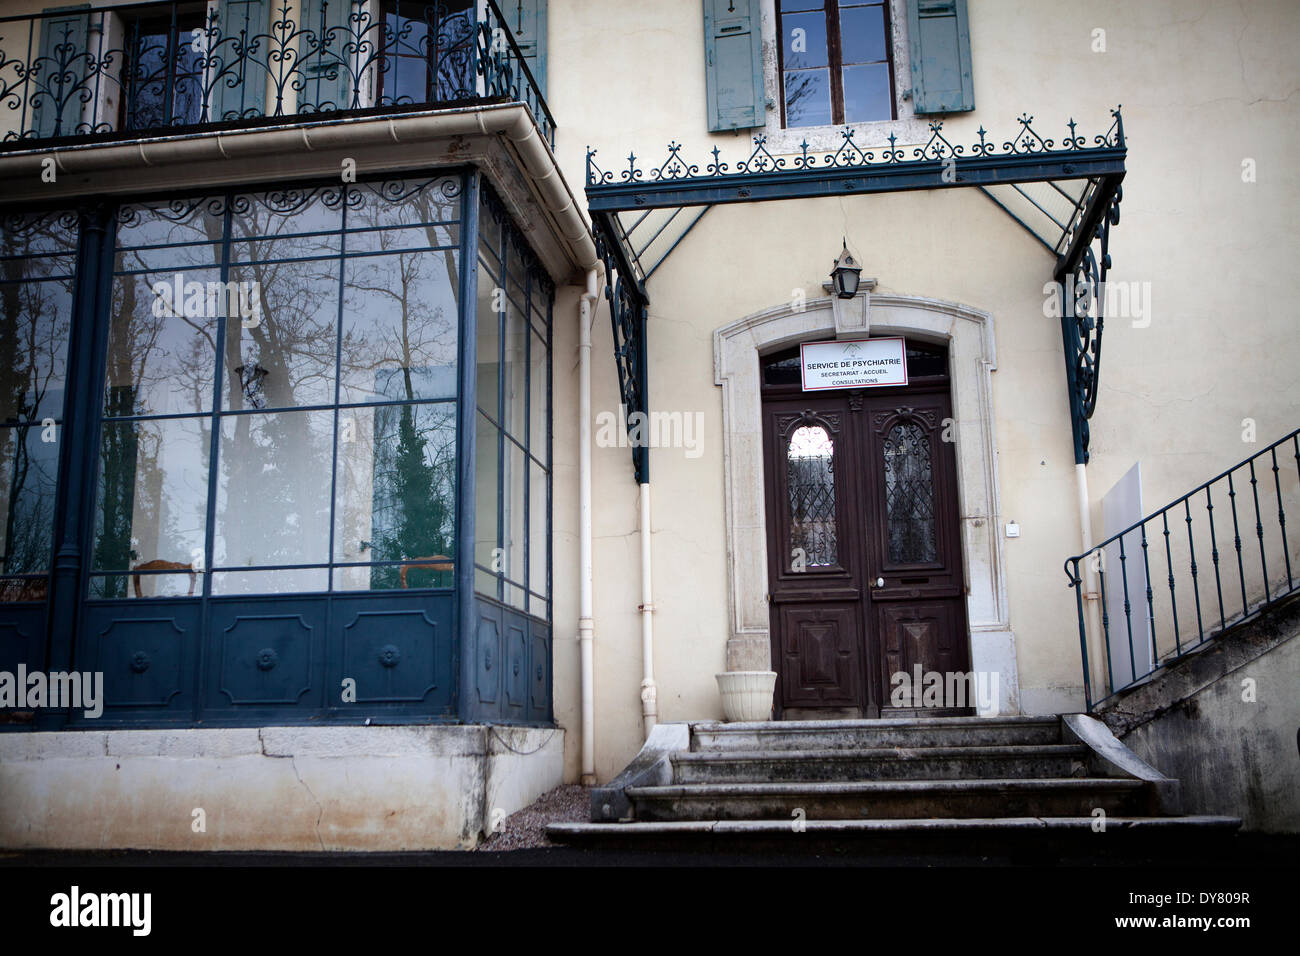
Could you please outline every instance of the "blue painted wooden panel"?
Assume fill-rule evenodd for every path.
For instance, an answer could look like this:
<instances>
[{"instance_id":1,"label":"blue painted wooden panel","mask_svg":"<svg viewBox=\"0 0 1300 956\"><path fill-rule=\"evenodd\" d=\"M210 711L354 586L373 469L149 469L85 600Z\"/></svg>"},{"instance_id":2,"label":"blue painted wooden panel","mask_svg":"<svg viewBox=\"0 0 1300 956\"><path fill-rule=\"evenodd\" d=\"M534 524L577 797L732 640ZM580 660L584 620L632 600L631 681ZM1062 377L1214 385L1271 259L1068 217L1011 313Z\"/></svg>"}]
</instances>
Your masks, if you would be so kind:
<instances>
[{"instance_id":1,"label":"blue painted wooden panel","mask_svg":"<svg viewBox=\"0 0 1300 956\"><path fill-rule=\"evenodd\" d=\"M465 703L461 716L465 720L499 720L536 723L550 722L552 718L551 695L551 631L547 624L516 610L480 596L475 596L472 647L467 649L473 663L473 692Z\"/></svg>"},{"instance_id":2,"label":"blue painted wooden panel","mask_svg":"<svg viewBox=\"0 0 1300 956\"><path fill-rule=\"evenodd\" d=\"M450 594L399 595L387 592L334 599L330 662L326 683L327 702L333 713L344 717L363 711L366 715L391 710L437 717L452 716L454 704L453 639L454 596ZM343 681L349 679L355 683L355 703L343 701Z\"/></svg>"},{"instance_id":3,"label":"blue painted wooden panel","mask_svg":"<svg viewBox=\"0 0 1300 956\"><path fill-rule=\"evenodd\" d=\"M204 697L205 715L237 708L244 711L272 707L276 712L319 709L324 703L323 670L325 649L327 600L319 598L288 599L273 597L264 599L213 600L211 606L207 645L207 684Z\"/></svg>"},{"instance_id":4,"label":"blue painted wooden panel","mask_svg":"<svg viewBox=\"0 0 1300 956\"><path fill-rule=\"evenodd\" d=\"M104 711L99 720L87 720L74 713L71 723L91 726L121 721L188 722L193 718L193 681L201 638L201 602L185 600L138 600L95 603L85 607L72 668L78 671L104 672Z\"/></svg>"},{"instance_id":5,"label":"blue painted wooden panel","mask_svg":"<svg viewBox=\"0 0 1300 956\"><path fill-rule=\"evenodd\" d=\"M29 671L35 669L44 670L44 645L46 606L42 603L0 605L0 671L15 672L18 663L23 663Z\"/></svg>"},{"instance_id":6,"label":"blue painted wooden panel","mask_svg":"<svg viewBox=\"0 0 1300 956\"><path fill-rule=\"evenodd\" d=\"M474 685L477 696L476 714L491 713L496 711L500 696L502 665L501 639L503 608L496 604L476 599L475 604L475 619L473 655L475 679Z\"/></svg>"},{"instance_id":7,"label":"blue painted wooden panel","mask_svg":"<svg viewBox=\"0 0 1300 956\"><path fill-rule=\"evenodd\" d=\"M25 666L27 672L47 670L45 655L45 636L46 606L44 602L0 605L0 671L16 675L19 663ZM0 710L0 731L8 730L33 729L35 724L24 719L24 723L9 723L10 714L5 710Z\"/></svg>"},{"instance_id":8,"label":"blue painted wooden panel","mask_svg":"<svg viewBox=\"0 0 1300 956\"><path fill-rule=\"evenodd\" d=\"M552 652L551 631L550 626L534 620L531 624L531 656L529 664L529 683L530 689L528 715L530 721L550 722L552 718Z\"/></svg>"},{"instance_id":9,"label":"blue painted wooden panel","mask_svg":"<svg viewBox=\"0 0 1300 956\"><path fill-rule=\"evenodd\" d=\"M506 691L504 705L507 713L518 714L522 719L527 700L528 645L525 635L525 620L513 619L507 622L506 654L504 678Z\"/></svg>"}]
</instances>

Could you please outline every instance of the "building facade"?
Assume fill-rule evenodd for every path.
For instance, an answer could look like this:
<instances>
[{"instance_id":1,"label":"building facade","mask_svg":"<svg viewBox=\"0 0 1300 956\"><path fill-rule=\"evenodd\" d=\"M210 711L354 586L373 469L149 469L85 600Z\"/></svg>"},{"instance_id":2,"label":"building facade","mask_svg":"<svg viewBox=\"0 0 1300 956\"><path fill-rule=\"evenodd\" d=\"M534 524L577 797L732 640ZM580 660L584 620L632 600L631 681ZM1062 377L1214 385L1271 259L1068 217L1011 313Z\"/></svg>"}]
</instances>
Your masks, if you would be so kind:
<instances>
[{"instance_id":1,"label":"building facade","mask_svg":"<svg viewBox=\"0 0 1300 956\"><path fill-rule=\"evenodd\" d=\"M561 781L608 781L659 722L722 717L719 672L772 672L778 719L938 713L1077 713L1183 648L1164 619L1201 617L1169 534L1117 539L1147 561L1126 609L1113 613L1101 587L1121 579L1077 556L1296 429L1293 232L1297 9L1290 3L1023 4L1002 0L675 0L659 3L199 0L52 9L12 1L0 10L4 425L0 672L102 674L101 710L15 696L0 741L8 802L0 834L10 845L382 848L472 844L493 818ZM1300 555L1273 514L1296 513L1300 452L1283 445L1249 513L1240 580L1242 616ZM975 674L983 700L899 694L896 674ZM1133 604L1152 656L1117 677L1119 614L1133 650ZM857 294L833 287L830 267L844 251L861 271ZM82 807L90 794L114 826ZM1202 540L1187 508L1186 543Z\"/></svg>"}]
</instances>

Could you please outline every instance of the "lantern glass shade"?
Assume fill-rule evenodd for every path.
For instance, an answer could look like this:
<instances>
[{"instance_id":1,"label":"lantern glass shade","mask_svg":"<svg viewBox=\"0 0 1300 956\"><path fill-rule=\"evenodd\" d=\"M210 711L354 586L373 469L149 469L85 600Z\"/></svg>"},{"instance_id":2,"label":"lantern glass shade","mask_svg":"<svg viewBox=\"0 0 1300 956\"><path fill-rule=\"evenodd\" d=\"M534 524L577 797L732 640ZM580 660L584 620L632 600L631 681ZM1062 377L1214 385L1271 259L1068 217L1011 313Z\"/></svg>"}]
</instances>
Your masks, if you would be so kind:
<instances>
[{"instance_id":1,"label":"lantern glass shade","mask_svg":"<svg viewBox=\"0 0 1300 956\"><path fill-rule=\"evenodd\" d=\"M832 283L835 293L839 298L846 299L853 298L857 294L859 286L861 269L845 245L841 254L834 264L831 274Z\"/></svg>"}]
</instances>

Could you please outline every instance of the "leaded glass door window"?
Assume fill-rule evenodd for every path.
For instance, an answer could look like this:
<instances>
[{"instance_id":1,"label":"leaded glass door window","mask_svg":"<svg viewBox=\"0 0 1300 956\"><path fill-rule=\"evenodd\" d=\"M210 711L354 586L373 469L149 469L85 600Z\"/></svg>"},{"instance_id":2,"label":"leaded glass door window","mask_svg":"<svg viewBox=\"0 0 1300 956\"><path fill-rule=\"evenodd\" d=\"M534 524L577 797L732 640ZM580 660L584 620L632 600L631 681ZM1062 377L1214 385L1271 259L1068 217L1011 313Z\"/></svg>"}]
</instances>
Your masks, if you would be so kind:
<instances>
[{"instance_id":1,"label":"leaded glass door window","mask_svg":"<svg viewBox=\"0 0 1300 956\"><path fill-rule=\"evenodd\" d=\"M835 506L834 443L824 427L816 424L797 427L789 438L787 448L787 483L790 511L790 538L792 567L802 563L805 568L822 568L836 566L837 538Z\"/></svg>"}]
</instances>

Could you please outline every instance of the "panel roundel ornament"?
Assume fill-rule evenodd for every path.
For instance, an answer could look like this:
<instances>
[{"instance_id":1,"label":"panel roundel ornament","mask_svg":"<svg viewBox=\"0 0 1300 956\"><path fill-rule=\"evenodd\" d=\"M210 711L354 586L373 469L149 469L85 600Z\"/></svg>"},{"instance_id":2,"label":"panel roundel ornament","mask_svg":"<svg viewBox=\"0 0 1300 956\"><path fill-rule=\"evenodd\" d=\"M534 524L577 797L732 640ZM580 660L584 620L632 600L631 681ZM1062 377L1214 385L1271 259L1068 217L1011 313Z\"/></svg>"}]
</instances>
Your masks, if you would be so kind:
<instances>
[{"instance_id":1,"label":"panel roundel ornament","mask_svg":"<svg viewBox=\"0 0 1300 956\"><path fill-rule=\"evenodd\" d=\"M401 653L399 648L391 643L381 647L378 653L378 659L380 664L388 669L396 666L400 663L401 657Z\"/></svg>"},{"instance_id":2,"label":"panel roundel ornament","mask_svg":"<svg viewBox=\"0 0 1300 956\"><path fill-rule=\"evenodd\" d=\"M272 670L279 663L279 656L277 651L272 648L263 648L256 656L256 664L259 669L265 672Z\"/></svg>"}]
</instances>

